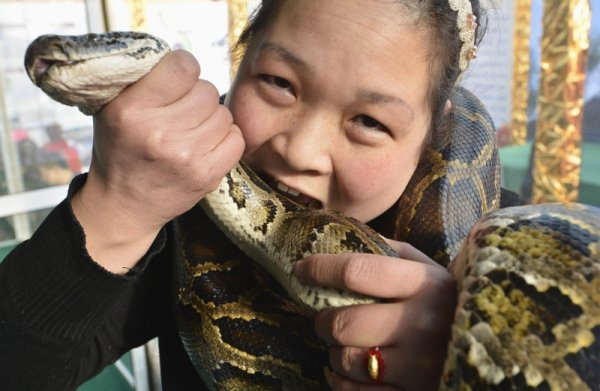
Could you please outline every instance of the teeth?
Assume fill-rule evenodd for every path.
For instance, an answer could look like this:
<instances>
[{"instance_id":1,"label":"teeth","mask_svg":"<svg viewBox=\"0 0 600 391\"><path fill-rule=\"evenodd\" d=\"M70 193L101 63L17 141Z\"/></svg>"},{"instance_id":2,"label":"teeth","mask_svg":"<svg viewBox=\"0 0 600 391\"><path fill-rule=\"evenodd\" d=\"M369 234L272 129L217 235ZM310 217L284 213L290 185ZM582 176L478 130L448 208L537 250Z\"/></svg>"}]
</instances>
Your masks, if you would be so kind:
<instances>
[{"instance_id":1,"label":"teeth","mask_svg":"<svg viewBox=\"0 0 600 391\"><path fill-rule=\"evenodd\" d=\"M299 196L300 194L299 192L294 189L290 188L284 184L279 182L277 184L277 189L282 192L287 193L293 196Z\"/></svg>"},{"instance_id":2,"label":"teeth","mask_svg":"<svg viewBox=\"0 0 600 391\"><path fill-rule=\"evenodd\" d=\"M285 185L279 182L277 184L277 189L283 192L285 192L287 193L289 189L290 188Z\"/></svg>"},{"instance_id":3,"label":"teeth","mask_svg":"<svg viewBox=\"0 0 600 391\"><path fill-rule=\"evenodd\" d=\"M288 191L288 193L294 196L299 196L300 194L299 192L291 188L289 188Z\"/></svg>"}]
</instances>

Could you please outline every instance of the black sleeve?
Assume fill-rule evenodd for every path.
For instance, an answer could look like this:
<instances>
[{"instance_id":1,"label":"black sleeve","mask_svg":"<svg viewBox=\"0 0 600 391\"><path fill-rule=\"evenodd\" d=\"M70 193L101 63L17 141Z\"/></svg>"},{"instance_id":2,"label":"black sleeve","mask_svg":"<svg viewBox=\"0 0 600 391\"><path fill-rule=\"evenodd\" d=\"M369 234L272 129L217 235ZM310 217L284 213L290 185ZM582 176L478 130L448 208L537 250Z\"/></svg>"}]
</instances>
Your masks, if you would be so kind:
<instances>
[{"instance_id":1,"label":"black sleeve","mask_svg":"<svg viewBox=\"0 0 600 391\"><path fill-rule=\"evenodd\" d=\"M521 196L514 192L504 188L501 188L501 195L500 208L504 208L508 207L525 205L527 203Z\"/></svg>"},{"instance_id":2,"label":"black sleeve","mask_svg":"<svg viewBox=\"0 0 600 391\"><path fill-rule=\"evenodd\" d=\"M164 254L166 234L163 228L148 252L136 267L123 276L110 273L91 260L85 249L85 239L83 231L73 214L70 203L71 196L85 182L85 175L73 180L68 198L53 210L32 237L15 248L0 265L0 383L2 390L20 391L43 390L72 390L133 347L144 343L158 332L161 304L156 302L156 296L165 294L154 287L161 272L150 272L168 260Z\"/></svg>"}]
</instances>

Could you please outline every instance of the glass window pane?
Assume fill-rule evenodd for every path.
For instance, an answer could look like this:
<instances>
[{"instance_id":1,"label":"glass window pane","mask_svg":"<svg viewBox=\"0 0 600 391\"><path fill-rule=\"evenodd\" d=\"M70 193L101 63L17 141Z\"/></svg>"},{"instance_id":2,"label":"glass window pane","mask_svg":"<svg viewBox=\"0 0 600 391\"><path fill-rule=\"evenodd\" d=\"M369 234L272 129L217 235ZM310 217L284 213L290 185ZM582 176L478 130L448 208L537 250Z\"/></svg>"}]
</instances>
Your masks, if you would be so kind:
<instances>
[{"instance_id":1,"label":"glass window pane","mask_svg":"<svg viewBox=\"0 0 600 391\"><path fill-rule=\"evenodd\" d=\"M81 0L39 1L0 1L0 98L0 196L24 194L29 191L65 184L75 175L85 170L91 156L91 120L74 108L64 106L53 101L43 93L29 80L23 65L24 54L27 46L38 35L51 33L70 34L82 34L88 31L85 2ZM36 210L29 213L6 217L4 210L0 216L0 241L15 238L24 239L33 231L49 210ZM44 197L43 191L39 196Z\"/></svg>"}]
</instances>

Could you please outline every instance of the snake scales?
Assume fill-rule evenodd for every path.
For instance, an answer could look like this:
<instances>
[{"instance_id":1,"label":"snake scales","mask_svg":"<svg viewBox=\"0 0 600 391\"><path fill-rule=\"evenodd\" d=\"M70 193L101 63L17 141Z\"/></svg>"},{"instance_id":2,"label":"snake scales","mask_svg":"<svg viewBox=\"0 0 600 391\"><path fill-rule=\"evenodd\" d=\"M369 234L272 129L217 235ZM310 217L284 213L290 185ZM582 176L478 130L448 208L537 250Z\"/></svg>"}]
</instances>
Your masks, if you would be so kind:
<instances>
[{"instance_id":1,"label":"snake scales","mask_svg":"<svg viewBox=\"0 0 600 391\"><path fill-rule=\"evenodd\" d=\"M386 235L411 242L444 265L454 259L459 288L459 302L440 390L600 390L600 210L580 204L527 206L499 210L499 172L493 126L483 106L467 91L458 88L453 97L452 123L455 128L449 147L442 151L428 151L396 207L398 212L388 222ZM370 228L332 212L307 210L274 193L241 164L224 179L219 188L177 221L179 239L173 299L181 338L194 365L209 389L240 390L288 389L309 390L324 388L322 371L327 362L324 344L315 337L308 314L315 309L372 300L342 291L303 288L290 275L292 261L312 252L368 252L388 254L394 253ZM26 69L32 80L54 99L92 115L128 85L143 76L168 50L167 44L156 38L132 32L78 36L42 36L31 44L26 54ZM232 212L237 223L226 222ZM110 78L97 77L110 71ZM207 223L208 214L217 224Z\"/></svg>"}]
</instances>

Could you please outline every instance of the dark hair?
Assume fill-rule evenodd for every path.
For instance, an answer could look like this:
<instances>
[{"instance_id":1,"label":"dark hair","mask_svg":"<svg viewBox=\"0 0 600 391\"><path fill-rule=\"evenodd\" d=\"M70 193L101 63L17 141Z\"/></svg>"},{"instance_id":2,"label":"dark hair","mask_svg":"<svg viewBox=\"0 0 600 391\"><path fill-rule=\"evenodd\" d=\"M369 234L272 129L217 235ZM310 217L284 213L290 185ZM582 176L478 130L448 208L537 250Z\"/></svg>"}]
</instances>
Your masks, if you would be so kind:
<instances>
[{"instance_id":1,"label":"dark hair","mask_svg":"<svg viewBox=\"0 0 600 391\"><path fill-rule=\"evenodd\" d=\"M431 127L429 133L429 147L436 150L441 150L448 145L453 125L446 123L445 106L447 101L451 95L460 75L459 60L462 43L459 38L459 30L457 24L458 13L450 8L449 0L401 0L404 5L418 13L417 23L429 29L431 41L429 46L430 72L431 77L428 89L428 94L431 113ZM486 16L480 5L480 0L470 0L473 13L476 19L477 27L475 34L475 45L479 44L487 27L487 21Z\"/></svg>"},{"instance_id":2,"label":"dark hair","mask_svg":"<svg viewBox=\"0 0 600 391\"><path fill-rule=\"evenodd\" d=\"M410 11L416 14L415 24L429 29L431 39L429 57L431 79L428 86L428 102L431 112L431 124L425 147L441 150L448 144L452 127L445 123L444 113L446 102L450 96L460 74L459 64L460 50L462 43L459 38L457 23L457 12L450 9L449 0L393 0L403 5ZM268 28L277 15L284 0L263 0L260 6L256 9L233 49L234 62L238 64L258 33ZM476 45L481 39L486 27L486 19L478 0L471 0L472 9L478 25L475 37Z\"/></svg>"}]
</instances>

